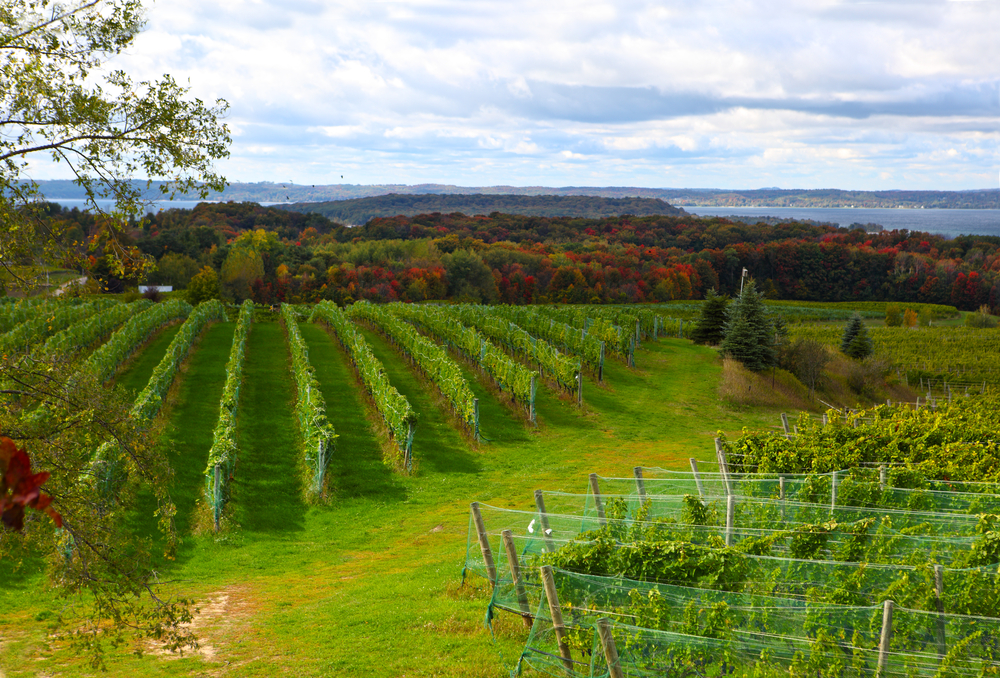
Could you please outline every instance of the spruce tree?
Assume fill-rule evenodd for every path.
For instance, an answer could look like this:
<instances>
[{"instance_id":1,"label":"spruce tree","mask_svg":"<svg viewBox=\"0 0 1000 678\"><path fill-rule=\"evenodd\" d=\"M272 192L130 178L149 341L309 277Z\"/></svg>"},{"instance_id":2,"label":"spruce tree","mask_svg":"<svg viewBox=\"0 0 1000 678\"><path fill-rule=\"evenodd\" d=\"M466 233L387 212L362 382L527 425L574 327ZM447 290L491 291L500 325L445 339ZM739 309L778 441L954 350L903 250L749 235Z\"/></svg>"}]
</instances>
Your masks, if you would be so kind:
<instances>
[{"instance_id":1,"label":"spruce tree","mask_svg":"<svg viewBox=\"0 0 1000 678\"><path fill-rule=\"evenodd\" d=\"M862 359L871 354L873 349L871 341L867 334L867 330L861 317L857 312L851 318L846 327L842 336L841 351L851 357L857 359Z\"/></svg>"},{"instance_id":2,"label":"spruce tree","mask_svg":"<svg viewBox=\"0 0 1000 678\"><path fill-rule=\"evenodd\" d=\"M773 322L752 280L744 286L742 294L727 308L727 320L725 326L725 336L722 343L723 352L737 360L753 371L760 372L775 364L774 329Z\"/></svg>"},{"instance_id":3,"label":"spruce tree","mask_svg":"<svg viewBox=\"0 0 1000 678\"><path fill-rule=\"evenodd\" d=\"M724 336L724 328L726 320L726 310L729 303L729 295L719 295L713 287L708 292L704 303L701 309L701 314L692 333L692 340L698 344L719 344Z\"/></svg>"}]
</instances>

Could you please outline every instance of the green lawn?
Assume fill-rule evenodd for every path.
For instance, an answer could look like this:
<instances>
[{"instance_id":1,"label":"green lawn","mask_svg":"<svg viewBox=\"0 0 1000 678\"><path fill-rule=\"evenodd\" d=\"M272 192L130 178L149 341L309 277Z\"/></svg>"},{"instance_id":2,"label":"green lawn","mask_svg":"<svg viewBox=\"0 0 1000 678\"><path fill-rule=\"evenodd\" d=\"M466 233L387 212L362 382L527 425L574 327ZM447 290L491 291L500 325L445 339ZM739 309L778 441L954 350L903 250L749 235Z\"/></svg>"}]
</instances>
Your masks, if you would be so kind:
<instances>
[{"instance_id":1,"label":"green lawn","mask_svg":"<svg viewBox=\"0 0 1000 678\"><path fill-rule=\"evenodd\" d=\"M586 380L584 409L544 387L538 390L538 429L521 421L467 369L479 398L483 434L492 441L474 445L454 428L437 395L373 332L362 330L395 385L420 414L414 442L415 473L410 477L390 473L381 462L381 450L366 418L372 414L341 347L320 327L301 324L332 421L340 437L329 470L328 503L308 504L301 497L293 385L283 332L276 322L254 323L248 342L239 418L240 459L223 534L194 533L206 454L211 443L233 324L214 325L196 348L181 377L160 446L176 466L173 491L184 541L176 562L162 564L168 590L196 597L203 608L195 627L204 645L198 654L179 659L150 655L137 659L122 652L112 655L110 667L113 674L273 676L505 676L504 662L516 661L525 636L518 620L499 618L496 638L482 625L489 596L478 579L461 586L471 500L507 507L531 508L534 488L586 492L586 474L629 475L636 464L687 469L687 458L712 459L714 431L776 424L776 412L732 412L714 394L721 368L713 350L673 338L646 344L637 354L636 371L609 361L604 388ZM0 623L0 666L5 675L84 675L86 668L58 644L46 642L44 622L34 620L56 603L39 591L38 576L0 570L0 603L9 611ZM136 381L144 363L140 355L120 382ZM31 655L27 671L18 658Z\"/></svg>"}]
</instances>

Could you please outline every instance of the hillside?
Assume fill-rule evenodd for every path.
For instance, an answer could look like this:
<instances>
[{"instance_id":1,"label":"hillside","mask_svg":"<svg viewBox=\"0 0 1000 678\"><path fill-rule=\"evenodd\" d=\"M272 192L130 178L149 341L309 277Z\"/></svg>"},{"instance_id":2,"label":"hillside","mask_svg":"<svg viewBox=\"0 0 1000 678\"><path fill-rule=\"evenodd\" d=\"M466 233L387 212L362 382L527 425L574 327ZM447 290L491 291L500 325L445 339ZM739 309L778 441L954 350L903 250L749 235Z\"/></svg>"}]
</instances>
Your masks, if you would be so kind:
<instances>
[{"instance_id":1,"label":"hillside","mask_svg":"<svg viewBox=\"0 0 1000 678\"><path fill-rule=\"evenodd\" d=\"M363 224L376 217L412 216L437 213L449 214L460 213L470 216L498 213L545 217L569 217L600 218L629 214L637 216L670 215L682 215L686 213L657 198L611 198L591 196L523 195L438 195L434 194L414 195L390 194L382 196L314 203L295 203L278 207L298 212L317 213L335 221L350 224Z\"/></svg>"}]
</instances>

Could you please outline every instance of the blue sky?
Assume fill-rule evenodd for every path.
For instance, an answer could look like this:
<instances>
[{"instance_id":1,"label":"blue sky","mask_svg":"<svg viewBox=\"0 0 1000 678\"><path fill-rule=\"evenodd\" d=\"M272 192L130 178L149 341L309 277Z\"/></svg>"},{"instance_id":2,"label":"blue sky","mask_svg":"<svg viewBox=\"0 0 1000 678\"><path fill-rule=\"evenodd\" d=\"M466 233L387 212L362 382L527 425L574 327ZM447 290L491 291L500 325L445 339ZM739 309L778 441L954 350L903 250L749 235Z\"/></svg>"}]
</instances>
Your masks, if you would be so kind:
<instances>
[{"instance_id":1,"label":"blue sky","mask_svg":"<svg viewBox=\"0 0 1000 678\"><path fill-rule=\"evenodd\" d=\"M201 99L223 98L231 105L232 158L219 166L231 181L292 181L302 184L452 183L462 185L551 185L758 188L959 189L997 187L1000 168L1000 7L998 0L895 0L891 1L775 0L592 1L588 0L418 0L414 2L257 0L162 0L147 5L147 29L128 53L113 64L140 78L171 73Z\"/></svg>"}]
</instances>

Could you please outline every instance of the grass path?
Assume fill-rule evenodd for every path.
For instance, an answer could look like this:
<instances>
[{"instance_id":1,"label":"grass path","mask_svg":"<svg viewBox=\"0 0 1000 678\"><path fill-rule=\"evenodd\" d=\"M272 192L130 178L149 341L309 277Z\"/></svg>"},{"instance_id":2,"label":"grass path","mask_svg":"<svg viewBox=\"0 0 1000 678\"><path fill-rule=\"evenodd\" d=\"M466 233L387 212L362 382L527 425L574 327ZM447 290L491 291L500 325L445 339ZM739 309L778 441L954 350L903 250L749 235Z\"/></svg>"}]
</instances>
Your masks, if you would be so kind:
<instances>
[{"instance_id":1,"label":"grass path","mask_svg":"<svg viewBox=\"0 0 1000 678\"><path fill-rule=\"evenodd\" d=\"M359 414L365 408L344 354L320 328L301 325L328 407L328 415L341 436L330 467L332 495L328 505L307 506L301 502L293 455L298 455L287 354L280 326L262 321L253 326L247 358L240 424L241 444L246 444L236 481L233 529L222 535L187 535L182 559L164 572L176 591L194 596L216 610L199 624L199 633L215 654L177 660L115 656L111 672L144 676L204 674L226 676L452 676L497 677L507 675L499 657L514 661L523 643L523 632L513 620L500 621L495 641L482 626L488 597L479 580L460 588L471 500L515 508L531 508L534 488L585 492L587 472L626 476L636 464L686 468L688 457L711 459L714 430L773 423L778 415L766 412L737 413L720 406L714 393L720 369L713 351L683 340L667 339L645 345L638 356L639 371L609 361L607 390L585 383L585 410L541 387L538 391L538 430L527 428L474 379L486 435L494 441L476 447L452 428L436 397L381 338L362 330L392 380L420 414L414 447L417 471L410 477L389 474L381 464L377 441ZM186 459L194 438L202 412L185 406L199 387L194 379L209 362L222 372L228 347L211 355L208 336L191 359L163 446L183 446L175 458ZM43 654L32 670L83 675L64 650ZM27 622L49 605L23 596L15 597L19 618ZM11 654L0 647L0 666L11 675ZM206 424L209 445L219 396ZM33 622L32 631L40 639L42 624ZM178 484L189 472L178 468ZM193 501L201 486L195 477Z\"/></svg>"}]
</instances>

